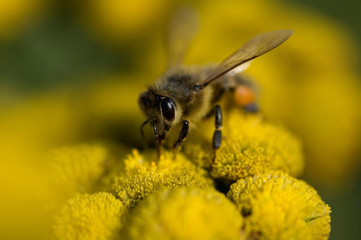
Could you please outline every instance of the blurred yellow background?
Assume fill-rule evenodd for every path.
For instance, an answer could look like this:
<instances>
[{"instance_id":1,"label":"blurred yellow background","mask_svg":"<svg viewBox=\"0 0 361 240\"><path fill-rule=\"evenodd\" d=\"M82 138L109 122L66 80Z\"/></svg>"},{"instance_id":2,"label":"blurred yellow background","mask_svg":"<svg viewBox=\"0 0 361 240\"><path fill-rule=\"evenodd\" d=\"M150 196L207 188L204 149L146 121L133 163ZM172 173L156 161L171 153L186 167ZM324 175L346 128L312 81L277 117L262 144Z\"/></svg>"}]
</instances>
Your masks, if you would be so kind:
<instances>
[{"instance_id":1,"label":"blurred yellow background","mask_svg":"<svg viewBox=\"0 0 361 240\"><path fill-rule=\"evenodd\" d=\"M345 2L299 1L269 1L265 0L247 1L201 1L140 0L136 2L117 0L106 1L98 0L66 1L50 0L1 0L0 5L0 150L1 224L1 239L44 237L48 228L47 221L52 217L41 211L48 201L56 199L56 189L49 189L44 171L47 160L39 156L55 147L104 140L120 143L126 150L141 147L139 127L144 119L137 107L137 96L163 72L167 62L163 39L164 27L173 11L183 4L191 5L199 14L200 28L186 56L185 63L197 65L221 61L251 37L260 33L278 29L294 29L294 34L284 45L254 61L246 73L255 80L260 89L260 105L265 117L281 123L302 139L306 158L306 174L302 177L315 186L323 198L333 209L331 239L360 239L361 185L361 106L360 44L361 40L359 8L358 2L349 0Z\"/></svg>"}]
</instances>

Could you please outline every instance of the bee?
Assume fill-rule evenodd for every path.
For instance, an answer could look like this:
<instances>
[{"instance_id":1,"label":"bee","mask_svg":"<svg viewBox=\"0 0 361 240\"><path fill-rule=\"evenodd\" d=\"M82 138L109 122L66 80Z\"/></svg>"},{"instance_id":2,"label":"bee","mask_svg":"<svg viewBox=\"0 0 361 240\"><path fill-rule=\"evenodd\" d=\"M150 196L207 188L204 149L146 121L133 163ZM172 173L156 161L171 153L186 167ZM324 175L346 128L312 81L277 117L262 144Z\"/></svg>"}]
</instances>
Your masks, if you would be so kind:
<instances>
[{"instance_id":1,"label":"bee","mask_svg":"<svg viewBox=\"0 0 361 240\"><path fill-rule=\"evenodd\" d=\"M217 104L224 92L232 90L236 93L235 98L238 103L243 106L246 110L253 111L257 110L254 103L254 94L247 81L238 74L250 61L266 53L280 45L290 37L293 32L292 30L280 30L264 33L254 37L215 67L206 66L202 67L183 66L181 63L186 49L195 31L194 16L187 14L181 14L181 16L176 16L170 26L168 37L169 66L165 73L144 92L140 94L138 101L139 107L146 117L146 121L141 126L141 133L144 138L143 127L149 123L153 130L157 142L158 158L161 153L162 144L168 133L178 126L180 127L180 132L177 141L173 144L173 149L179 148L191 129L211 112L215 113L215 128L213 136L212 145L215 158L216 150L221 146L222 136L222 116L221 107Z\"/></svg>"}]
</instances>

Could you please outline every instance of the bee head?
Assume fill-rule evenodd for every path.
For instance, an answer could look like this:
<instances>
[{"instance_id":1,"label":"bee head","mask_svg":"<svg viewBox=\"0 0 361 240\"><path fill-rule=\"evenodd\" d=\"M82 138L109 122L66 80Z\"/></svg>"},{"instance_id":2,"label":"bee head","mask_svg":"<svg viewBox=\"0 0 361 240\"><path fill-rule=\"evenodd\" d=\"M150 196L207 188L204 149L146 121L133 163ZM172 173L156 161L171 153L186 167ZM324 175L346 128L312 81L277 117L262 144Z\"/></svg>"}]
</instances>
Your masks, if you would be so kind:
<instances>
[{"instance_id":1,"label":"bee head","mask_svg":"<svg viewBox=\"0 0 361 240\"><path fill-rule=\"evenodd\" d=\"M173 125L176 115L177 106L175 102L169 97L159 95L150 90L148 90L140 95L138 102L139 106L141 110L146 116L149 122L152 126L155 134L159 136L163 135L164 136L169 130Z\"/></svg>"}]
</instances>

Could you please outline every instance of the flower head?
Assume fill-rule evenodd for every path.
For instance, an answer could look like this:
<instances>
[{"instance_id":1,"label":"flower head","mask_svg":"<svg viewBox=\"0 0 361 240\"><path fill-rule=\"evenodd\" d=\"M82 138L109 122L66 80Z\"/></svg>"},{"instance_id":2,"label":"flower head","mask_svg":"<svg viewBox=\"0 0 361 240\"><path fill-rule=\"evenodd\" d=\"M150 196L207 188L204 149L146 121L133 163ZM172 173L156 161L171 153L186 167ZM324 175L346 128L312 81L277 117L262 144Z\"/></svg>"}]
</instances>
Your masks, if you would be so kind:
<instances>
[{"instance_id":1,"label":"flower head","mask_svg":"<svg viewBox=\"0 0 361 240\"><path fill-rule=\"evenodd\" d=\"M46 159L49 161L49 165L47 169L47 174L54 189L56 189L57 193L64 197L68 197L79 192L88 192L92 190L92 188L96 182L104 172L105 161L109 158L106 148L100 145L82 144L69 147L63 147L55 149L46 155Z\"/></svg>"},{"instance_id":2,"label":"flower head","mask_svg":"<svg viewBox=\"0 0 361 240\"><path fill-rule=\"evenodd\" d=\"M114 178L113 189L126 207L132 207L139 201L149 194L161 188L173 188L177 186L197 186L201 188L212 185L211 179L207 178L207 174L206 171L196 166L179 153L174 160L172 153L164 153L157 163L151 160L156 160L155 152L141 156L135 149L132 154L125 161L125 172Z\"/></svg>"},{"instance_id":3,"label":"flower head","mask_svg":"<svg viewBox=\"0 0 361 240\"><path fill-rule=\"evenodd\" d=\"M212 167L211 176L217 178L225 178L231 180L237 180L237 179L262 173L272 170L282 170L289 173L294 176L300 175L303 171L304 163L300 141L288 131L279 125L263 120L261 116L257 115L244 115L239 111L233 110L224 114L224 121L222 145L218 151ZM190 145L185 151L194 161L203 165L207 165L207 161L211 158L211 131L208 129L215 129L211 122L203 126L198 134L204 133L201 138L194 139Z\"/></svg>"},{"instance_id":4,"label":"flower head","mask_svg":"<svg viewBox=\"0 0 361 240\"><path fill-rule=\"evenodd\" d=\"M320 197L314 189L303 181L295 179L287 174L280 172L272 172L242 179L233 184L227 195L236 205L245 218L245 230L247 235L263 239L328 239L330 231L330 207L322 201Z\"/></svg>"},{"instance_id":5,"label":"flower head","mask_svg":"<svg viewBox=\"0 0 361 240\"><path fill-rule=\"evenodd\" d=\"M172 239L176 240L185 239L215 239L241 239L240 231L242 222L242 217L237 211L234 205L222 194L210 188L202 189L194 187L179 187L171 190L167 189L150 195L140 204L136 207L134 212L132 212L126 231L130 239Z\"/></svg>"},{"instance_id":6,"label":"flower head","mask_svg":"<svg viewBox=\"0 0 361 240\"><path fill-rule=\"evenodd\" d=\"M121 202L115 198L111 193L100 192L92 195L87 194L79 195L67 201L55 219L54 234L56 239L68 240L95 239L114 239L122 225L121 221L121 217L124 211L124 208Z\"/></svg>"}]
</instances>

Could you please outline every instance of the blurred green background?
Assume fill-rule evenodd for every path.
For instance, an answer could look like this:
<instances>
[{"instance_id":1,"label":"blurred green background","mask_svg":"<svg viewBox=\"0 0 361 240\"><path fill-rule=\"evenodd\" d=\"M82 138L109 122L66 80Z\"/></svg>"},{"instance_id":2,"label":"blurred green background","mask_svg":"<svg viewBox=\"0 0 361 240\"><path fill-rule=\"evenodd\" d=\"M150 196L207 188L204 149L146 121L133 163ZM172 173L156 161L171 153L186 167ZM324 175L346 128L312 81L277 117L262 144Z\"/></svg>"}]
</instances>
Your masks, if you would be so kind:
<instances>
[{"instance_id":1,"label":"blurred green background","mask_svg":"<svg viewBox=\"0 0 361 240\"><path fill-rule=\"evenodd\" d=\"M332 208L332 224L331 239L361 239L361 178L359 172L361 151L359 139L361 122L357 122L358 116L348 115L347 110L360 112L360 92L361 46L361 5L357 0L333 1L310 0L274 1L255 1L254 6L248 1L214 1L209 7L205 1L189 1L143 0L138 3L130 3L122 1L80 0L76 1L44 0L1 0L0 5L0 109L4 117L10 112L39 98L41 102L46 102L42 96L65 96L70 105L79 105L79 109L95 107L86 111L82 120L69 118L69 122L79 121L79 126L69 126L70 131L80 131L77 137L69 136L54 141L53 145L79 141L95 137L109 137L125 142L131 147L139 147L138 126L126 127L133 122L132 117L140 117L135 101L138 92L155 79L164 68L166 62L162 48L162 30L171 12L181 4L190 4L200 12L200 21L205 23L205 30L200 29L200 36L215 36L213 42L231 43L243 34L243 29L235 29L235 26L250 26L244 30L244 36L248 37L272 27L293 27L292 23L286 23L296 14L293 52L279 51L287 59L295 60L292 64L311 65L306 70L318 67L318 56L324 54L328 61L321 70L330 72L325 74L348 77L340 73L333 74L332 62L343 71L351 72L350 76L359 81L351 94L336 84L335 91L345 98L352 97L353 106L339 104L329 101L330 108L335 108L334 115L342 116L337 121L353 134L351 140L353 145L346 157L351 163L344 172L340 173L333 169L338 175L334 178L327 176L319 181L312 176L323 169L308 170L304 178L315 187L323 198ZM197 41L190 54L201 53L199 58L192 56L186 60L193 63L206 63L205 59L211 56L209 61L219 61L228 54L228 47L221 46L213 52L197 47ZM106 107L88 104L89 96L97 95L98 89L111 98L113 94L107 95L112 86L109 82L116 82L114 86L122 91L119 96L111 103L115 106ZM269 110L269 115L280 119L295 132L304 131L293 120L290 113ZM78 129L91 118L93 113L98 121L103 121L103 126L91 124L92 128L99 128L88 132ZM318 41L314 46L298 40L297 26L301 26L299 31L309 42ZM233 6L240 7L227 21L222 17ZM267 72L276 71L268 61L280 58L274 53L273 58L265 59L264 64L270 68ZM315 45L323 45L322 39L328 47L319 52ZM348 146L347 140L341 135L338 140ZM301 106L297 101L298 110L314 106L310 105ZM321 144L317 147L325 149L336 147ZM246 5L245 9L256 9L255 11L243 12L242 4ZM320 25L319 29L312 25L313 18ZM306 145L306 156L314 154ZM108 90L101 89L102 81L106 82ZM342 177L343 183L333 189L334 183L339 182ZM233 23L250 18L249 22ZM292 93L292 87L283 89ZM308 48L311 53L302 55ZM328 94L327 89L318 95ZM318 119L322 124L328 119ZM322 24L330 29L325 32ZM344 58L332 58L338 54ZM267 84L264 91L267 99ZM319 152L314 156L320 156L324 152ZM211 8L219 4L219 9ZM266 21L276 21L273 25ZM307 28L315 28L308 33ZM323 37L317 36L318 30ZM123 117L130 112L129 118ZM202 37L198 45L202 46ZM72 113L78 113L77 107ZM262 89L262 78L261 74L260 83ZM265 9L256 8L263 5ZM261 15L264 11L269 15ZM130 97L124 95L127 91ZM125 129L129 131L122 135Z\"/></svg>"}]
</instances>

